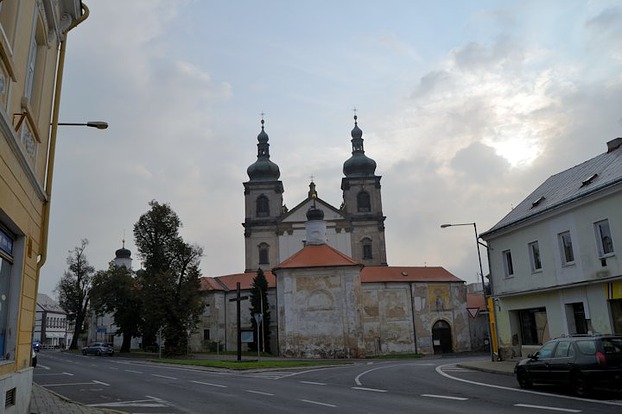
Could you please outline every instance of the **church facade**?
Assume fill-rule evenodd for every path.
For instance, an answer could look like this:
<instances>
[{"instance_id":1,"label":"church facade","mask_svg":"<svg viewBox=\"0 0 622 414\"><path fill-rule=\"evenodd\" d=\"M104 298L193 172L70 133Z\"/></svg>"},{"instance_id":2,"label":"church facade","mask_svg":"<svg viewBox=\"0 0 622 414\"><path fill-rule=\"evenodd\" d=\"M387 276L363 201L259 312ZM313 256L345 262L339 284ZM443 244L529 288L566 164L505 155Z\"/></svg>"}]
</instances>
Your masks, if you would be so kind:
<instances>
[{"instance_id":1,"label":"church facade","mask_svg":"<svg viewBox=\"0 0 622 414\"><path fill-rule=\"evenodd\" d=\"M261 120L261 130L257 138L257 160L246 169L249 179L244 185L245 218L243 223L245 242L245 271L239 274L202 278L202 290L206 305L201 326L190 342L194 350L204 350L215 345L230 352L237 348L236 299L238 284L246 296L258 269L262 268L268 282L268 299L271 317L271 344L272 351L282 356L304 358L353 358L392 353L435 353L471 350L465 283L442 267L388 266L380 178L376 173L376 162L365 154L361 129L356 118L351 134L352 154L344 163L341 184L343 199L340 206L336 207L319 198L314 181L310 183L307 197L289 211L283 203L284 187L278 165L270 160L268 137ZM248 329L252 325L248 303L241 306L241 329Z\"/></svg>"}]
</instances>

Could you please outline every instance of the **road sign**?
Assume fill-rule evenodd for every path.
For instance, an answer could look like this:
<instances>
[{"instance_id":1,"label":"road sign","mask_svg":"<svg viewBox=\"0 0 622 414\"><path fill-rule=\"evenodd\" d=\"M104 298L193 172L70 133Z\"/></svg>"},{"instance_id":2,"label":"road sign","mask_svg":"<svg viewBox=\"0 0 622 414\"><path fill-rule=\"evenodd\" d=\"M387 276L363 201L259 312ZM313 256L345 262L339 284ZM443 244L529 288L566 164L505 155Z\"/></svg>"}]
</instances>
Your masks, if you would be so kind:
<instances>
[{"instance_id":1,"label":"road sign","mask_svg":"<svg viewBox=\"0 0 622 414\"><path fill-rule=\"evenodd\" d=\"M472 319L476 319L479 313L479 308L477 307L473 307L475 308L467 308L467 310L469 314Z\"/></svg>"}]
</instances>

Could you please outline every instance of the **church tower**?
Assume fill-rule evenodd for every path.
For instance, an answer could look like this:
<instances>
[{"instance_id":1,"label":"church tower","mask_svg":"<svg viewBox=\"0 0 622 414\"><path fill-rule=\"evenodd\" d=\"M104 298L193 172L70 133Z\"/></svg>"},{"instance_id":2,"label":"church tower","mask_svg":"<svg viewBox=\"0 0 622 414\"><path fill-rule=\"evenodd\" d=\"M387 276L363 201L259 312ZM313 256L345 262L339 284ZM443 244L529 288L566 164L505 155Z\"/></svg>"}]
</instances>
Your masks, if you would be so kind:
<instances>
[{"instance_id":1,"label":"church tower","mask_svg":"<svg viewBox=\"0 0 622 414\"><path fill-rule=\"evenodd\" d=\"M342 179L341 188L343 192L343 208L352 225L351 241L352 247L352 258L365 265L387 265L384 222L386 218L383 214L382 208L380 176L375 175L376 162L365 155L363 144L362 132L357 123L357 115L354 116L355 125L351 132L352 156L343 165L344 176Z\"/></svg>"},{"instance_id":2,"label":"church tower","mask_svg":"<svg viewBox=\"0 0 622 414\"><path fill-rule=\"evenodd\" d=\"M124 267L129 270L133 269L131 266L132 264L131 251L125 248L124 241L123 239L122 244L122 248L116 250L114 262L115 266L120 267Z\"/></svg>"},{"instance_id":3,"label":"church tower","mask_svg":"<svg viewBox=\"0 0 622 414\"><path fill-rule=\"evenodd\" d=\"M279 166L270 160L268 136L264 129L264 120L261 119L261 131L257 138L258 142L257 146L258 150L257 159L247 170L249 181L244 183L245 208L245 220L243 224L245 231L245 272L255 272L260 267L265 270L269 270L277 264L279 259L279 250L277 231L277 221L283 210L283 184L279 179L280 175Z\"/></svg>"}]
</instances>

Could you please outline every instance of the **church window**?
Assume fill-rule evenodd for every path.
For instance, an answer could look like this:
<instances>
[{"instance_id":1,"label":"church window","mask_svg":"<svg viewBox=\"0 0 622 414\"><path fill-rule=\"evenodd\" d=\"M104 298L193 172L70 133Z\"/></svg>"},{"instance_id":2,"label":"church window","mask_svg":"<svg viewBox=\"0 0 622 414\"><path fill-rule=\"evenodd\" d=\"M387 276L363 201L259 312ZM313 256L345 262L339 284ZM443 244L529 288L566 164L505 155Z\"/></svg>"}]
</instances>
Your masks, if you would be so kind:
<instances>
[{"instance_id":1,"label":"church window","mask_svg":"<svg viewBox=\"0 0 622 414\"><path fill-rule=\"evenodd\" d=\"M259 264L269 264L269 245L265 243L261 243L258 247L259 255Z\"/></svg>"},{"instance_id":2,"label":"church window","mask_svg":"<svg viewBox=\"0 0 622 414\"><path fill-rule=\"evenodd\" d=\"M357 198L357 211L360 212L367 212L371 211L371 205L369 193L368 194L366 191L362 191L358 193Z\"/></svg>"},{"instance_id":3,"label":"church window","mask_svg":"<svg viewBox=\"0 0 622 414\"><path fill-rule=\"evenodd\" d=\"M257 217L268 217L270 214L270 209L269 202L268 198L264 195L262 194L257 198L256 203L256 213Z\"/></svg>"},{"instance_id":4,"label":"church window","mask_svg":"<svg viewBox=\"0 0 622 414\"><path fill-rule=\"evenodd\" d=\"M372 240L371 239L366 237L362 240L363 252L363 259L373 259L372 246Z\"/></svg>"}]
</instances>

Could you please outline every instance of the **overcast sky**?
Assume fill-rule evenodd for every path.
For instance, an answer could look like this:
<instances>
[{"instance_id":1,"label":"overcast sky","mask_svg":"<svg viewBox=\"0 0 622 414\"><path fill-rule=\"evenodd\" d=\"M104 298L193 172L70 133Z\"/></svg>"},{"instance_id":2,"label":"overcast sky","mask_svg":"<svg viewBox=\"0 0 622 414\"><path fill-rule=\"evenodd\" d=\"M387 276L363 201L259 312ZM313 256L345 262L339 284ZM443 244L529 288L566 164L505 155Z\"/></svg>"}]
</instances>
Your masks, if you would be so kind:
<instances>
[{"instance_id":1,"label":"overcast sky","mask_svg":"<svg viewBox=\"0 0 622 414\"><path fill-rule=\"evenodd\" d=\"M377 162L386 219L387 256L390 265L442 266L469 283L479 280L474 230L468 227L440 228L440 224L476 222L480 233L490 228L549 176L606 151L606 142L622 134L622 5L617 1L391 1L328 1L86 0L91 16L69 33L60 122L107 121L110 129L60 127L53 187L49 255L41 275L40 292L51 294L66 268L68 252L88 238L87 258L96 269L105 269L124 239L133 256L135 269L140 266L133 240L133 226L152 199L169 204L183 222L183 238L204 248L201 270L208 277L244 271L244 213L243 182L248 180L245 169L256 160L261 115L264 111L272 161L279 164L286 206L293 207L305 198L312 175L320 198L338 207L341 203L342 165L351 153L352 110L356 107L367 155Z\"/></svg>"}]
</instances>

